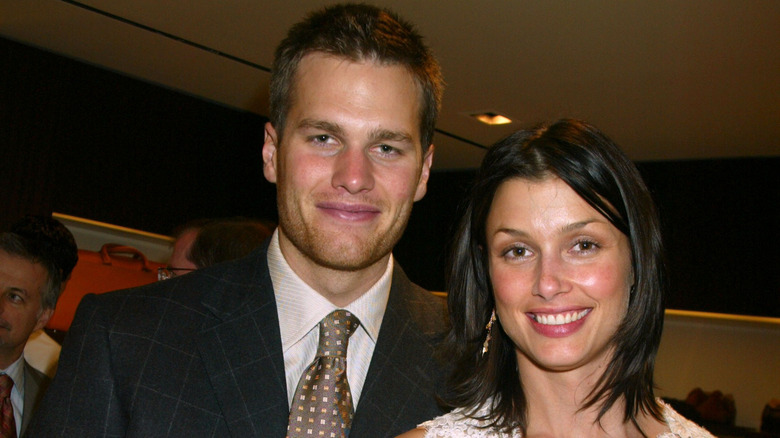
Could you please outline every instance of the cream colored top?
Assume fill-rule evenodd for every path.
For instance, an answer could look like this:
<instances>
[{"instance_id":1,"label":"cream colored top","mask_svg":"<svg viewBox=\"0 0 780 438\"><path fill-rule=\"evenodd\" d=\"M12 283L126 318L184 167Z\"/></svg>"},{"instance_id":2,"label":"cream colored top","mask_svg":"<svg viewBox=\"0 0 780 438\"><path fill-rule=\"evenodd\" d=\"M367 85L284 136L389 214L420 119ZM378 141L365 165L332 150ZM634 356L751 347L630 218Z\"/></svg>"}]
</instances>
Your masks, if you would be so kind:
<instances>
[{"instance_id":1,"label":"cream colored top","mask_svg":"<svg viewBox=\"0 0 780 438\"><path fill-rule=\"evenodd\" d=\"M511 434L501 433L491 428L482 428L484 422L463 415L460 409L421 424L419 427L426 429L425 438L522 438L522 434L518 431ZM662 413L665 421L671 432L660 434L656 438L715 438L712 434L679 414L658 398L658 402L662 407ZM484 408L476 413L483 416L488 409Z\"/></svg>"}]
</instances>

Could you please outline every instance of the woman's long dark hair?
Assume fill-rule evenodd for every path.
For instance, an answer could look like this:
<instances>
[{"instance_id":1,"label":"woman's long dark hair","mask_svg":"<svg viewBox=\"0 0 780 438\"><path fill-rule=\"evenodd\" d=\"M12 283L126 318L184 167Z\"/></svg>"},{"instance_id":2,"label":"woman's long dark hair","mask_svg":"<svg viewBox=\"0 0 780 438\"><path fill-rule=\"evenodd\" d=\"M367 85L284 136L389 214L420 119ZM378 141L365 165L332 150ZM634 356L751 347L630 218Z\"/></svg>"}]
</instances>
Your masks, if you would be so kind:
<instances>
[{"instance_id":1,"label":"woman's long dark hair","mask_svg":"<svg viewBox=\"0 0 780 438\"><path fill-rule=\"evenodd\" d=\"M661 419L660 408L654 398L653 369L663 325L663 293L665 286L665 270L659 220L652 198L635 166L612 141L596 128L582 121L565 119L533 129L519 131L494 145L487 153L477 174L452 252L448 275L448 301L452 326L445 345L447 356L456 359L450 394L445 401L452 407L464 408L474 416L479 408L489 405L488 414L481 418L493 426L507 431L519 429L526 434L528 402L522 388L522 376L518 376L514 344L503 331L499 320L494 324L488 354L482 355L482 344L486 336L485 326L495 306L488 267L485 225L495 193L501 184L510 179L541 180L553 176L561 179L628 238L631 250L631 263L635 282L630 295L627 314L611 340L615 355L581 409L597 406L599 410L597 421L620 399L625 401L624 421L635 422L640 411Z\"/></svg>"}]
</instances>

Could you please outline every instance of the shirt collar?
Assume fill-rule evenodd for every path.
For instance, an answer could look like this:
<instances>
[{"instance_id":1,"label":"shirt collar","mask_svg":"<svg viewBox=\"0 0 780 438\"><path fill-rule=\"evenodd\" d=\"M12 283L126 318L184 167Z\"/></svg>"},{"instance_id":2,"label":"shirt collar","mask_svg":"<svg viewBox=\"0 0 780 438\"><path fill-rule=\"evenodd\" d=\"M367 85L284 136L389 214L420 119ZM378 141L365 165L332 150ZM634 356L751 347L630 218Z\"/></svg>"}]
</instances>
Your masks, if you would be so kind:
<instances>
[{"instance_id":1,"label":"shirt collar","mask_svg":"<svg viewBox=\"0 0 780 438\"><path fill-rule=\"evenodd\" d=\"M303 281L292 269L284 258L279 245L279 232L278 227L274 232L269 246L267 259L276 299L283 351L287 350L302 338L328 314L338 308ZM360 320L361 326L375 343L376 342L389 297L394 261L391 254L384 274L380 278L367 292L345 307Z\"/></svg>"},{"instance_id":2,"label":"shirt collar","mask_svg":"<svg viewBox=\"0 0 780 438\"><path fill-rule=\"evenodd\" d=\"M13 380L14 384L13 391L18 391L18 392L22 398L24 395L24 378L23 355L10 365L10 366L4 370L0 370L0 374L6 374Z\"/></svg>"}]
</instances>

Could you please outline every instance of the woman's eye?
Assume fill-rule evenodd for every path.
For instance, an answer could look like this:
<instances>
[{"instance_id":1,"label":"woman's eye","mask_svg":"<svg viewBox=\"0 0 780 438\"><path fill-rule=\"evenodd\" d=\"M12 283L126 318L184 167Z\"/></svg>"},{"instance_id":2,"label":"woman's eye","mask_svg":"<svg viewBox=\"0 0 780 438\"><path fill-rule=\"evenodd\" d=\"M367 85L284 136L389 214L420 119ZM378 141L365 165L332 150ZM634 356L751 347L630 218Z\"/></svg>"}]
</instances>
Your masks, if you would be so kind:
<instances>
[{"instance_id":1,"label":"woman's eye","mask_svg":"<svg viewBox=\"0 0 780 438\"><path fill-rule=\"evenodd\" d=\"M583 241L578 241L575 245L575 249L582 252L588 252L596 250L598 246L595 242L587 240L581 240Z\"/></svg>"},{"instance_id":2,"label":"woman's eye","mask_svg":"<svg viewBox=\"0 0 780 438\"><path fill-rule=\"evenodd\" d=\"M504 251L504 257L511 259L515 259L527 257L529 253L528 249L524 247L512 247Z\"/></svg>"}]
</instances>

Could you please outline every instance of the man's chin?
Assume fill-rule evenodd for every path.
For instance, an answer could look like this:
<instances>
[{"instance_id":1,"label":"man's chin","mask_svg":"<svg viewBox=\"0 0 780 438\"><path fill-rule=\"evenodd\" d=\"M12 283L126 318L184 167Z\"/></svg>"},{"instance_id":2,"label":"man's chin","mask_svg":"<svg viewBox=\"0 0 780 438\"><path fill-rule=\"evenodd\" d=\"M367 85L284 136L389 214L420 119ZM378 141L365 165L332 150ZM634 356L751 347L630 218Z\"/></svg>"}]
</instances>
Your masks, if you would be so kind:
<instances>
[{"instance_id":1,"label":"man's chin","mask_svg":"<svg viewBox=\"0 0 780 438\"><path fill-rule=\"evenodd\" d=\"M375 226L368 230L360 230L328 227L321 225L315 228L291 227L283 231L286 239L294 246L301 255L320 266L334 270L348 272L359 271L370 267L389 255L395 242L401 235L376 230Z\"/></svg>"},{"instance_id":2,"label":"man's chin","mask_svg":"<svg viewBox=\"0 0 780 438\"><path fill-rule=\"evenodd\" d=\"M348 272L360 271L369 267L380 261L386 254L375 255L355 250L358 248L352 247L334 247L330 248L326 251L311 251L306 255L316 263L321 266L334 270Z\"/></svg>"}]
</instances>

